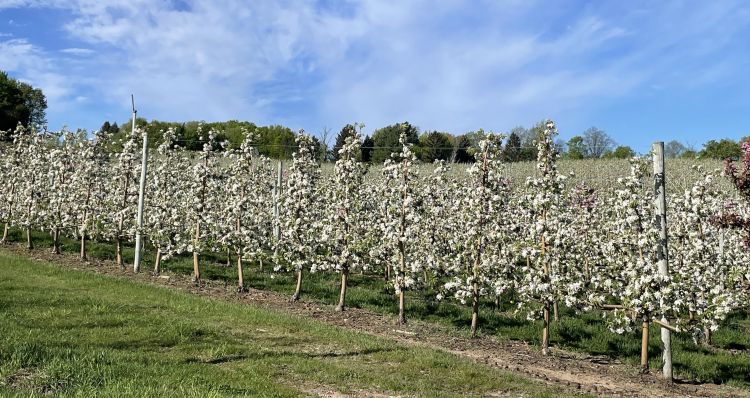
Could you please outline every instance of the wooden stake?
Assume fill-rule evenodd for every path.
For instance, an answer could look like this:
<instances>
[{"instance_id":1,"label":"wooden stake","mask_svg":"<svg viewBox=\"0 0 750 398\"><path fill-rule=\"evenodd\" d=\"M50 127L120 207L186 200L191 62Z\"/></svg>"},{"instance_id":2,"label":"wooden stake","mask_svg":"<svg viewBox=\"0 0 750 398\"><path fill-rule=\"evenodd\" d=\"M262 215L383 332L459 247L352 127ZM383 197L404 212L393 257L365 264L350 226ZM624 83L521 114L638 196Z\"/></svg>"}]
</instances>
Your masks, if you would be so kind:
<instances>
[{"instance_id":1,"label":"wooden stake","mask_svg":"<svg viewBox=\"0 0 750 398\"><path fill-rule=\"evenodd\" d=\"M641 370L643 373L647 373L649 369L648 356L649 332L649 320L647 315L644 315L642 319L642 327L641 362Z\"/></svg>"}]
</instances>

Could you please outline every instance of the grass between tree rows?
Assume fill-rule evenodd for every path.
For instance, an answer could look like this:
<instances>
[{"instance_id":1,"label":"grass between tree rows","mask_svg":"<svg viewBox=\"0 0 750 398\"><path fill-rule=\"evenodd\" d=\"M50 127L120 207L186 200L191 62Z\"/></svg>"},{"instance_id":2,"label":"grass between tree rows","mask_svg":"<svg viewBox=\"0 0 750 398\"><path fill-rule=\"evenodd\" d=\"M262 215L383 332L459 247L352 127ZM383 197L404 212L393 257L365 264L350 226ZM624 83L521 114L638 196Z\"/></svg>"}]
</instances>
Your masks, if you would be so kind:
<instances>
[{"instance_id":1,"label":"grass between tree rows","mask_svg":"<svg viewBox=\"0 0 750 398\"><path fill-rule=\"evenodd\" d=\"M750 313L735 313L712 337L712 347L697 346L690 336L684 333L673 334L673 360L676 376L693 380L731 385L750 390ZM596 311L579 314L561 306L561 322L552 324L551 343L560 347L594 355L604 355L636 366L639 362L640 350L640 331L618 335L610 332L600 313ZM512 296L501 301L501 308L496 308L493 302L483 302L480 311L480 333L504 339L525 341L534 344L540 344L542 324L525 320L523 314L515 314ZM457 333L469 334L470 308L449 300L435 301L435 291L409 292L406 303L407 317L449 326ZM347 301L348 306L366 309L379 313L397 314L398 310L396 297L380 275L360 274L351 275ZM275 274L267 263L262 272L258 264L248 264L245 273L246 284L253 288L269 290L291 295L294 289L294 277L290 274ZM335 305L338 301L340 277L336 274L326 273L306 274L303 283L303 296L326 304ZM224 266L227 257L220 254L208 254L201 257L203 278L226 281L229 285L237 282L235 266ZM192 257L179 256L161 264L163 270L181 274L192 274ZM659 329L652 326L649 348L650 365L654 370L660 367L661 353ZM91 243L90 255L103 259L115 259L112 245L105 243ZM51 246L49 235L39 232L33 237L40 246ZM148 271L153 263L154 252L146 251L143 269ZM77 242L64 240L63 249L73 251L78 251ZM128 264L132 264L133 247L126 247L124 255ZM21 240L20 230L10 234L16 240Z\"/></svg>"},{"instance_id":2,"label":"grass between tree rows","mask_svg":"<svg viewBox=\"0 0 750 398\"><path fill-rule=\"evenodd\" d=\"M208 397L248 396L267 397L293 397L325 392L343 392L357 396L366 391L417 396L450 397L504 394L546 397L567 397L573 394L435 350L405 346L374 337L323 324L317 321L248 306L203 298L164 288L62 268L4 253L0 253L0 368L0 396L54 395L64 397L116 396L120 397L163 396Z\"/></svg>"}]
</instances>

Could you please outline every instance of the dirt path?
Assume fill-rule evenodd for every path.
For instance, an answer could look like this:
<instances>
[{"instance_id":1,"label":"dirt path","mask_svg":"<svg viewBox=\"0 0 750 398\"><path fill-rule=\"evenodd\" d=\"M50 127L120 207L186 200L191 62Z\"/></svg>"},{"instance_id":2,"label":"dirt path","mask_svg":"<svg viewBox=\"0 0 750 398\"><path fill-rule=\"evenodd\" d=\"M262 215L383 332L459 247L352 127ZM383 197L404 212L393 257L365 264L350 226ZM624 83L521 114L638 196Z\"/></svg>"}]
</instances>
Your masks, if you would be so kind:
<instances>
[{"instance_id":1,"label":"dirt path","mask_svg":"<svg viewBox=\"0 0 750 398\"><path fill-rule=\"evenodd\" d=\"M35 250L31 252L18 245L9 245L1 249L20 255L72 268L91 271L102 274L128 278L190 292L202 296L218 298L282 311L316 319L331 324L413 345L420 345L445 351L553 385L601 396L636 397L750 397L750 392L722 385L710 384L699 384L678 380L672 384L665 383L657 374L640 374L636 368L605 357L595 357L554 348L552 356L543 357L537 348L520 342L501 342L489 336L473 339L456 336L443 326L417 321L402 327L397 327L394 316L383 315L360 309L352 308L342 313L335 312L332 306L304 300L291 304L286 297L274 292L253 289L248 294L238 295L234 287L215 281L206 281L198 288L188 276L169 274L155 277L146 273L134 274L131 270L120 271L113 262L95 260L84 263L72 254L55 255L46 250Z\"/></svg>"}]
</instances>

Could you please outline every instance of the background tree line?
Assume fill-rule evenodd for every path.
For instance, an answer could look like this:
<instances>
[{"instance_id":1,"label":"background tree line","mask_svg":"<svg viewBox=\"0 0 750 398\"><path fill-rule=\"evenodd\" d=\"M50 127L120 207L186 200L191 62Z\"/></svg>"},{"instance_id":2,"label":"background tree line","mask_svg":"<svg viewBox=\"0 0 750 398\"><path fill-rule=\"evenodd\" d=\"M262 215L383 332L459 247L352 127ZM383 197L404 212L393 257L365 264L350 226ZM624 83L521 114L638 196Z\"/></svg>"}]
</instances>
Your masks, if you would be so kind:
<instances>
[{"instance_id":1,"label":"background tree line","mask_svg":"<svg viewBox=\"0 0 750 398\"><path fill-rule=\"evenodd\" d=\"M136 118L136 124L148 132L151 147L156 147L163 141L162 134L169 128L174 128L180 145L190 150L200 150L203 144L200 139L200 131L215 130L219 132L218 141L226 141L230 147L240 147L244 130L253 131L260 154L275 158L289 158L296 149L294 130L281 125L259 126L251 122L232 120L221 122L169 122ZM361 158L364 162L381 163L400 147L398 141L401 131L405 131L409 143L413 144L414 151L421 161L472 162L479 141L485 134L482 130L456 135L440 131L423 131L408 122L402 122L377 129L363 140ZM47 102L42 90L11 77L6 72L0 71L0 132L14 130L18 124L40 130L46 128L46 116ZM558 140L555 147L564 159L628 158L637 155L631 147L617 144L606 132L596 127L592 127L566 141ZM674 140L665 144L666 155L671 158L738 158L741 153L741 142L750 141L750 137L743 137L739 142L729 139L707 141L699 151ZM536 140L544 127L540 122L528 128L521 126L511 129L503 143L505 162L530 161L536 159ZM348 137L365 126L356 123L346 125L338 133L331 147L329 143L329 129L325 130L320 138L314 138L317 150L316 157L322 161L335 161L338 157L338 151ZM106 121L99 129L115 143L130 129L131 120L119 125ZM9 135L0 135L0 140L8 140Z\"/></svg>"},{"instance_id":2,"label":"background tree line","mask_svg":"<svg viewBox=\"0 0 750 398\"><path fill-rule=\"evenodd\" d=\"M434 130L422 131L407 121L376 129L371 135L364 135L360 159L365 162L381 163L399 149L399 136L403 130L421 162L432 162L436 160L460 163L473 162L477 144L486 135L483 130L474 131L459 135ZM199 128L206 132L213 128L219 132L218 141L227 141L230 147L239 147L243 136L242 131L246 129L256 135L259 152L273 158L290 158L295 149L294 131L282 125L258 126L248 121L206 122L193 121L181 123L176 122L148 121L138 117L136 124L147 131L152 148L158 146L162 140L161 134L170 127L176 130L179 144L190 150L199 150L203 147L199 137ZM620 145L604 131L594 126L567 140L556 140L556 148L563 159L626 159L638 155L630 146ZM675 140L665 143L665 155L669 158L712 158L716 159L737 158L741 155L741 142L750 141L750 136L735 141L730 139L710 140L699 151ZM528 128L520 126L511 129L502 143L504 160L508 162L529 161L535 160L537 155L535 142L545 126L540 122ZM329 143L330 132L327 128L320 138L314 138L317 151L316 156L321 161L334 161L338 159L338 151L348 137L363 129L364 125L355 123L346 125L337 133L333 142ZM122 137L131 124L130 120L120 125L106 121L100 130L115 138Z\"/></svg>"}]
</instances>

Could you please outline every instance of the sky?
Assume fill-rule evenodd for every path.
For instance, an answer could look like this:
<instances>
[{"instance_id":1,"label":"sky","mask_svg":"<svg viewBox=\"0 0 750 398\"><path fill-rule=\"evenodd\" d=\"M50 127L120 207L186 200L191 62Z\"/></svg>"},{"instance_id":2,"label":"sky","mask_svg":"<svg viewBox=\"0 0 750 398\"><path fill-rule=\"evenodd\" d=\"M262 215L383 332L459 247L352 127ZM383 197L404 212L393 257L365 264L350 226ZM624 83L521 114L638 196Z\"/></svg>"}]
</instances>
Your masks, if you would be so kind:
<instances>
[{"instance_id":1,"label":"sky","mask_svg":"<svg viewBox=\"0 0 750 398\"><path fill-rule=\"evenodd\" d=\"M166 121L247 119L259 125L280 124L318 135L327 128L334 133L347 123L364 122L365 132L406 120L426 131L436 130L459 134L481 128L502 133L520 125L528 127L545 118L554 119L564 140L595 126L605 131L618 143L645 153L653 141L675 139L699 149L706 140L750 136L749 124L744 118L750 107L750 2L725 0L707 1L441 0L348 0L253 1L223 0L0 0L0 70L42 89L47 97L49 128L98 128L106 120L122 122L129 120L131 92L141 117Z\"/></svg>"}]
</instances>

